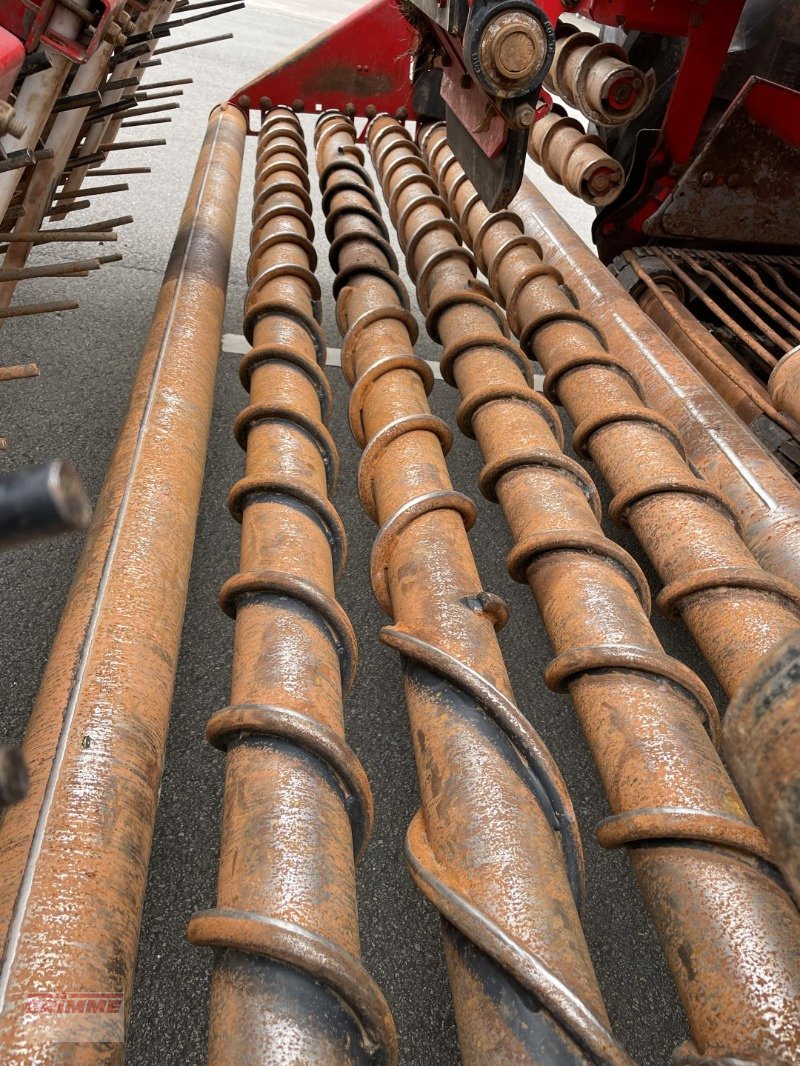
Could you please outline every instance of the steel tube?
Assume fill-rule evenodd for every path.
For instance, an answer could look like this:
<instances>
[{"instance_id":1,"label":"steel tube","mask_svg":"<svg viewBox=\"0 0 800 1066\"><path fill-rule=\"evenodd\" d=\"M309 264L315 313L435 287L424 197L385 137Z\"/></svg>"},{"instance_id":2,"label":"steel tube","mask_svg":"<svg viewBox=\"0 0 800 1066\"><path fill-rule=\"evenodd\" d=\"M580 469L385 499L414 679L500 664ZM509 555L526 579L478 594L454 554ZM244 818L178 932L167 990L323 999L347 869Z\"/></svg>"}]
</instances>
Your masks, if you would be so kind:
<instances>
[{"instance_id":1,"label":"steel tube","mask_svg":"<svg viewBox=\"0 0 800 1066\"><path fill-rule=\"evenodd\" d=\"M531 182L524 178L521 190L510 207L524 222L525 230L543 249L547 263L561 273L583 309L601 330L613 355L635 378L645 403L675 425L689 458L702 477L723 495L734 512L747 545L765 569L800 586L800 489L792 477L729 409L664 336Z\"/></svg>"},{"instance_id":2,"label":"steel tube","mask_svg":"<svg viewBox=\"0 0 800 1066\"><path fill-rule=\"evenodd\" d=\"M372 796L364 769L344 739L343 700L353 682L357 644L350 622L335 598L334 579L345 557L345 530L327 495L335 486L339 456L325 424L332 397L322 367L327 349L314 313L318 296L305 148L300 124L292 110L278 108L267 116L258 138L257 188L267 175L247 297L247 332L254 346L244 357L240 376L251 400L236 420L235 433L246 454L246 475L231 490L228 507L242 526L241 571L223 585L219 603L236 621L231 705L214 715L207 728L208 741L228 753L217 908L192 916L188 932L191 942L216 947L211 996L209 1063L246 1066L291 1059L305 1063L396 1063L396 1037L388 1005L360 961L354 862L368 842L373 820Z\"/></svg>"},{"instance_id":3,"label":"steel tube","mask_svg":"<svg viewBox=\"0 0 800 1066\"><path fill-rule=\"evenodd\" d=\"M793 892L796 901L800 903L800 758L800 632L789 637L759 664L730 708L725 725L725 748L730 764L749 806L763 828L775 857Z\"/></svg>"},{"instance_id":4,"label":"steel tube","mask_svg":"<svg viewBox=\"0 0 800 1066\"><path fill-rule=\"evenodd\" d=\"M442 372L463 394L458 423L477 439L486 462L481 479L483 493L500 502L515 543L508 562L513 577L530 585L557 656L544 675L551 688L570 691L614 813L597 830L604 847L626 846L689 1019L694 1045L700 1055L734 1057L755 1047L790 1062L800 1048L800 974L800 916L761 863L768 853L763 836L753 825L714 748L716 713L707 691L691 672L665 654L647 619L649 599L646 583L631 556L601 534L597 496L584 470L560 451L560 422L547 400L532 390L522 349L507 338L505 320L490 291L475 280L477 268L434 188L422 155L396 120L381 116L372 122L367 136L432 336L443 343ZM439 173L452 154L434 130L425 141ZM446 167L448 181L455 177L456 163Z\"/></svg>"},{"instance_id":5,"label":"steel tube","mask_svg":"<svg viewBox=\"0 0 800 1066\"><path fill-rule=\"evenodd\" d=\"M465 531L475 518L472 502L452 488L444 456L451 440L448 428L431 414L426 395L434 384L429 366L414 352L416 327L351 122L339 113L328 113L317 125L317 163L336 279L337 317L343 337L342 365L352 389L349 413L352 432L364 449L359 474L361 503L381 528L373 549L371 572L374 594L392 621L381 638L403 656L406 697L423 804L407 835L407 857L415 883L443 917L442 929L462 1056L465 1063L629 1062L608 1031L606 1015L578 917L582 862L569 797L551 757L515 704L495 631L506 620L503 603L483 590Z\"/></svg>"},{"instance_id":6,"label":"steel tube","mask_svg":"<svg viewBox=\"0 0 800 1066\"><path fill-rule=\"evenodd\" d=\"M212 112L126 414L22 747L31 778L29 794L0 825L0 925L3 941L0 983L0 1060L5 1061L121 1062L122 1025L129 1008L139 929L206 450L245 135L241 111L226 105ZM63 1018L64 1029L45 1027L41 1016L26 1010L26 1000L43 992L55 996L104 994L123 1002L112 1034L108 1014Z\"/></svg>"},{"instance_id":7,"label":"steel tube","mask_svg":"<svg viewBox=\"0 0 800 1066\"><path fill-rule=\"evenodd\" d=\"M522 235L522 223L510 213L493 216L477 198L471 182L458 179L463 172L448 149L441 129L430 132L425 145L453 214L508 311L509 324L528 355L539 362L546 372L545 389L566 408L574 425L573 448L596 463L613 495L608 511L613 520L632 529L664 583L656 603L667 616L681 617L727 694L732 697L755 662L800 625L800 590L763 570L739 536L725 499L690 471L676 428L641 402L636 382L604 344L594 321L577 309L560 286L563 279L544 262L538 244Z\"/></svg>"}]
</instances>

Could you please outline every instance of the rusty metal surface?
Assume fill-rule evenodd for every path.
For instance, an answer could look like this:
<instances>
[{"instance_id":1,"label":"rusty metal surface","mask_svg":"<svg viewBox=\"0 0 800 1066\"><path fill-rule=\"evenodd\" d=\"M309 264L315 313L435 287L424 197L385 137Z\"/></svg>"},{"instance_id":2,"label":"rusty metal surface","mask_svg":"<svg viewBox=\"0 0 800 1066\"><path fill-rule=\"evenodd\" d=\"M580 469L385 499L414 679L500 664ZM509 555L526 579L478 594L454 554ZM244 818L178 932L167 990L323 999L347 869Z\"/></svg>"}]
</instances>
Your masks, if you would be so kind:
<instances>
[{"instance_id":1,"label":"rusty metal surface","mask_svg":"<svg viewBox=\"0 0 800 1066\"><path fill-rule=\"evenodd\" d=\"M497 285L504 261L529 244L509 211L490 217L448 148L441 126L430 127L422 141L466 231L477 237L478 265L463 246L445 203L433 190L424 159L399 123L383 115L370 124L368 140L432 337L443 343L442 372L461 392L460 426L478 441L486 464L480 482L485 494L500 501L515 543L508 561L512 576L530 585L557 656L545 674L549 686L570 691L614 812L598 829L599 842L609 847L626 845L688 1016L696 1052L709 1057L748 1057L756 1050L763 1060L792 1062L800 1049L800 915L769 873L767 843L751 821L715 749L716 711L704 687L692 673L664 653L647 619L649 592L634 560L601 533L595 490L584 471L561 451L558 419L548 401L531 388L523 351L508 339L504 318L491 293L475 276L479 265ZM517 261L515 283L520 293L533 278L553 278L552 269L530 262L524 270ZM515 226L515 237L498 261L492 253L493 229Z\"/></svg>"},{"instance_id":2,"label":"rusty metal surface","mask_svg":"<svg viewBox=\"0 0 800 1066\"><path fill-rule=\"evenodd\" d=\"M349 417L353 434L364 449L358 480L363 506L380 528L372 553L371 579L376 597L393 622L382 631L382 639L401 654L422 804L407 833L407 857L415 883L439 912L464 1063L629 1062L611 1035L578 917L582 883L582 856L570 801L553 760L515 704L495 632L506 620L503 602L482 589L465 531L474 519L474 504L452 488L445 460L451 431L431 413L426 397L433 385L431 367L415 354L416 327L352 125L340 113L328 113L317 126L317 162L336 278L337 316L343 336L342 365L352 389ZM423 199L433 197L430 178Z\"/></svg>"},{"instance_id":3,"label":"rusty metal surface","mask_svg":"<svg viewBox=\"0 0 800 1066\"><path fill-rule=\"evenodd\" d=\"M335 597L335 578L347 552L343 525L329 498L338 472L338 451L325 425L332 396L322 368L327 350L317 319L318 299L305 144L297 116L287 107L269 111L258 138L252 246L245 313L252 348L243 358L240 375L250 400L236 420L235 433L246 454L245 476L230 490L229 509L242 526L241 570L221 588L220 606L236 620L231 704L213 716L206 731L209 742L227 752L220 870L216 908L193 915L187 931L190 941L215 948L210 1010L209 1063L241 1065L284 1061L287 1054L304 1063L397 1062L395 1027L383 996L360 962L354 863L367 844L373 821L372 795L363 767L344 739L343 701L352 683L358 651L352 626Z\"/></svg>"},{"instance_id":4,"label":"rusty metal surface","mask_svg":"<svg viewBox=\"0 0 800 1066\"><path fill-rule=\"evenodd\" d=\"M631 64L623 48L609 41L601 41L598 35L561 23L553 63L545 80L545 87L597 125L605 127L616 126L633 120L649 103L656 86L654 70L645 73Z\"/></svg>"},{"instance_id":5,"label":"rusty metal surface","mask_svg":"<svg viewBox=\"0 0 800 1066\"><path fill-rule=\"evenodd\" d=\"M606 152L603 142L599 137L588 135L577 120L553 111L539 117L531 128L528 150L530 157L541 166L551 180L564 186L567 190L587 203L599 207L612 202L622 190L625 180L624 170L621 164Z\"/></svg>"},{"instance_id":6,"label":"rusty metal surface","mask_svg":"<svg viewBox=\"0 0 800 1066\"><path fill-rule=\"evenodd\" d=\"M694 475L685 458L676 427L642 402L637 382L605 342L598 326L561 290L562 277L542 259L540 246L523 234L522 222L511 213L493 216L475 198L470 182L458 181L460 169L455 162L447 167L443 185L452 209L499 299L507 307L509 324L525 352L545 368L545 392L565 407L574 425L573 447L596 463L613 495L608 511L612 520L633 530L664 584L656 603L665 614L681 617L726 692L732 696L753 664L800 624L800 591L762 569L739 536L734 518L720 493ZM450 161L438 130L426 142L438 146L437 173Z\"/></svg>"},{"instance_id":7,"label":"rusty metal surface","mask_svg":"<svg viewBox=\"0 0 800 1066\"><path fill-rule=\"evenodd\" d=\"M795 209L797 184L800 177L800 151L795 134L780 126L782 117L796 111L798 94L787 86L779 87L762 78L749 79L661 205L644 223L644 232L656 239L707 240L717 245L725 241L734 246L748 243L754 246L793 249L800 243L800 219ZM771 98L772 89L786 96ZM771 124L764 121L764 111L771 115Z\"/></svg>"},{"instance_id":8,"label":"rusty metal surface","mask_svg":"<svg viewBox=\"0 0 800 1066\"><path fill-rule=\"evenodd\" d=\"M800 632L789 637L762 661L744 685L729 710L725 726L725 750L733 772L748 803L769 841L775 860L786 877L796 900L800 904L800 733Z\"/></svg>"},{"instance_id":9,"label":"rusty metal surface","mask_svg":"<svg viewBox=\"0 0 800 1066\"><path fill-rule=\"evenodd\" d=\"M800 421L800 346L797 346L781 358L772 371L768 383L769 392L776 406L784 413L796 421Z\"/></svg>"},{"instance_id":10,"label":"rusty metal surface","mask_svg":"<svg viewBox=\"0 0 800 1066\"><path fill-rule=\"evenodd\" d=\"M4 940L0 974L0 1057L3 1062L109 1063L122 1061L121 1032L98 1044L101 1015L78 1017L78 1029L48 1031L37 1014L25 1011L25 1000L40 994L108 995L128 1011L139 929L206 448L244 139L244 122L238 110L226 106L212 114L124 422L21 749L30 773L30 794L5 815L0 830L0 926Z\"/></svg>"},{"instance_id":11,"label":"rusty metal surface","mask_svg":"<svg viewBox=\"0 0 800 1066\"><path fill-rule=\"evenodd\" d=\"M718 397L698 372L687 362L532 183L526 180L512 206L530 236L543 248L547 262L561 274L583 309L602 331L610 350L636 381L645 403L675 425L689 460L711 487L722 493L736 518L743 538L763 568L800 588L800 489L792 477Z\"/></svg>"}]
</instances>

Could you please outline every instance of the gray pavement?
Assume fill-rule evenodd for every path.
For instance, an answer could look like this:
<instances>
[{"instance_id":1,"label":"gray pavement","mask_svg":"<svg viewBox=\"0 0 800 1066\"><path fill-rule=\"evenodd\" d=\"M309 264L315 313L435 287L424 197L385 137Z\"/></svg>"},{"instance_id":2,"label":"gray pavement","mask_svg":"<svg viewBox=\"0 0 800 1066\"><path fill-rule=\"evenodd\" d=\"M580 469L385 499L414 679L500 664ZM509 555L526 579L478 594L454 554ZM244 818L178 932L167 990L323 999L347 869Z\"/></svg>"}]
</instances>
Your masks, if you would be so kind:
<instances>
[{"instance_id":1,"label":"gray pavement","mask_svg":"<svg viewBox=\"0 0 800 1066\"><path fill-rule=\"evenodd\" d=\"M10 443L0 462L7 469L60 455L75 460L95 501L127 400L209 110L247 79L356 6L349 0L333 0L315 10L297 0L251 0L248 10L214 23L214 30L233 28L236 40L166 57L149 81L189 74L195 78L172 125L153 127L153 136L167 130L168 147L135 154L154 172L85 215L87 221L128 212L137 218L119 242L125 261L85 280L34 282L19 291L19 301L80 296L80 312L14 322L3 331L2 363L38 360L41 378L2 386L2 433ZM228 700L233 626L216 605L218 587L237 567L239 529L225 510L227 490L242 472L242 456L231 435L232 420L245 401L236 372L238 357L223 353L143 923L127 1061L134 1066L190 1066L204 1062L210 954L185 943L185 927L192 910L214 904L223 760L204 740L205 721ZM361 509L354 486L359 454L346 423L347 388L339 370L330 368L336 403L333 431L343 456L338 504L350 536L350 561L339 589L341 601L358 627L361 655L360 675L346 711L349 741L362 758L374 789L377 813L376 831L358 877L364 962L384 989L397 1021L404 1064L423 1066L457 1063L458 1051L435 914L412 887L403 864L403 833L419 802L396 657L376 640L385 619L373 600L366 576L374 528ZM485 587L506 597L512 618L500 637L519 704L550 746L570 787L583 834L588 870L586 932L613 1026L632 1055L643 1064L665 1063L685 1034L685 1022L624 854L599 849L592 829L609 811L569 700L549 693L541 678L551 650L528 590L510 582L503 561L511 544L499 511L484 502L475 491L480 462L475 444L458 436L449 460L454 485L477 500L479 517L471 538ZM81 547L80 535L0 555L0 610L2 614L2 739L21 738ZM254 142L248 143L225 330L240 334L254 155ZM689 664L716 690L682 627L653 618L667 650ZM452 389L438 381L431 397L432 408L453 424L456 402ZM560 189L552 193L586 236L591 215ZM656 590L659 584L629 537L608 528L640 561ZM324 323L331 346L340 344L329 298ZM331 275L321 247L321 289L330 294ZM205 25L181 31L175 39L205 36ZM425 339L419 352L435 360L436 349Z\"/></svg>"}]
</instances>

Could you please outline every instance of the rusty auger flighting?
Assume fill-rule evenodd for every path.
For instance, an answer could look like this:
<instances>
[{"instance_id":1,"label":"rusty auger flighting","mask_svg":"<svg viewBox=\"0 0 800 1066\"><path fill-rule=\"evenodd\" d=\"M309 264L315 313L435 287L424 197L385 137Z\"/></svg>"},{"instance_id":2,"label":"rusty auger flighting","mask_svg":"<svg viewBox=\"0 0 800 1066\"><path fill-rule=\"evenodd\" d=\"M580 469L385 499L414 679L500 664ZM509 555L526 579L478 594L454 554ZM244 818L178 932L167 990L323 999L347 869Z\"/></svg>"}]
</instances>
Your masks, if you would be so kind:
<instances>
[{"instance_id":1,"label":"rusty auger flighting","mask_svg":"<svg viewBox=\"0 0 800 1066\"><path fill-rule=\"evenodd\" d=\"M714 748L718 727L716 708L698 678L664 653L648 621L649 591L635 562L600 531L595 491L583 469L561 452L560 424L550 403L530 387L521 348L509 341L505 319L491 292L476 280L477 267L430 174L423 154L396 119L381 115L369 124L368 142L432 337L444 346L441 370L463 395L458 418L462 430L477 439L486 463L481 476L482 492L499 501L515 541L508 563L513 577L530 585L557 656L545 673L549 686L570 691L614 812L597 830L604 847L627 847L689 1020L694 1044L684 1054L741 1057L762 1046L779 1061L790 1061L800 1047L800 919L789 897L770 874L768 845L749 817ZM498 286L497 261L487 252L494 227L517 224L513 214L489 214L445 145L441 127L431 127L422 142L463 227L471 207L483 213L475 230L463 228L465 238L476 246L493 289ZM547 325L596 335L583 314L571 305L557 315L548 306L521 336L523 347ZM564 346L548 383L568 381L587 365L614 366L604 348L590 354ZM538 278L553 278L548 266L530 261L510 273L514 290L506 295L513 327L521 321L518 300ZM508 257L531 248L517 227L504 247ZM794 599L786 586L765 573L760 588L780 590L790 610ZM664 751L670 751L670 773L664 769ZM608 416L602 408L595 413L598 425ZM698 485L702 502L714 495ZM622 512L639 497L630 493ZM776 609L767 596L763 611Z\"/></svg>"},{"instance_id":2,"label":"rusty auger flighting","mask_svg":"<svg viewBox=\"0 0 800 1066\"><path fill-rule=\"evenodd\" d=\"M407 858L415 883L440 912L461 1050L465 1062L534 1062L555 1057L568 1062L628 1063L611 1034L578 917L583 879L581 849L570 801L554 761L515 704L494 630L506 621L503 603L482 589L466 534L474 519L474 504L452 488L444 458L452 440L446 424L432 414L426 397L433 385L432 369L415 353L416 325L351 121L335 111L322 116L316 128L316 155L336 279L337 317L343 336L343 370L352 389L348 421L363 451L358 490L364 508L380 527L372 552L370 577L376 598L393 623L380 634L401 656L422 804L407 834Z\"/></svg>"},{"instance_id":3,"label":"rusty auger flighting","mask_svg":"<svg viewBox=\"0 0 800 1066\"><path fill-rule=\"evenodd\" d=\"M237 621L231 704L210 719L208 741L227 752L224 814L217 907L191 917L189 939L216 949L212 984L209 1062L241 1065L275 1060L288 1043L303 1062L397 1063L394 1023L382 994L360 962L354 863L367 845L373 822L373 800L364 769L344 738L342 703L353 682L358 649L351 623L335 598L334 581L346 559L346 533L330 499L338 474L338 451L326 427L332 392L322 369L328 349L317 319L319 298L305 144L299 122L291 109L275 109L264 120L258 140L245 333L253 347L243 358L239 376L251 399L235 421L235 436L247 455L246 475L233 486L227 504L242 526L241 571L225 583L220 594L221 607Z\"/></svg>"}]
</instances>

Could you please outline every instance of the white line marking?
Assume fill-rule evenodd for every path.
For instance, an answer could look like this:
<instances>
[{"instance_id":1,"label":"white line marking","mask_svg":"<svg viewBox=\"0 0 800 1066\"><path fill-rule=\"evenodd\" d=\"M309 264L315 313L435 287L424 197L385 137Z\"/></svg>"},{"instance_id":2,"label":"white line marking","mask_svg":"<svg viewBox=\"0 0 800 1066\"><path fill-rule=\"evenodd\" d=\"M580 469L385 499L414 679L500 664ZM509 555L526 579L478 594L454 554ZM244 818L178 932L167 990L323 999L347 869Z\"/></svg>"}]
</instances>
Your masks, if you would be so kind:
<instances>
[{"instance_id":1,"label":"white line marking","mask_svg":"<svg viewBox=\"0 0 800 1066\"><path fill-rule=\"evenodd\" d=\"M242 355L248 352L251 347L244 336L233 334L224 334L222 338L222 353L230 355ZM341 349L328 347L326 366L331 367L341 367ZM425 360L432 369L435 380L443 380L438 362Z\"/></svg>"}]
</instances>

